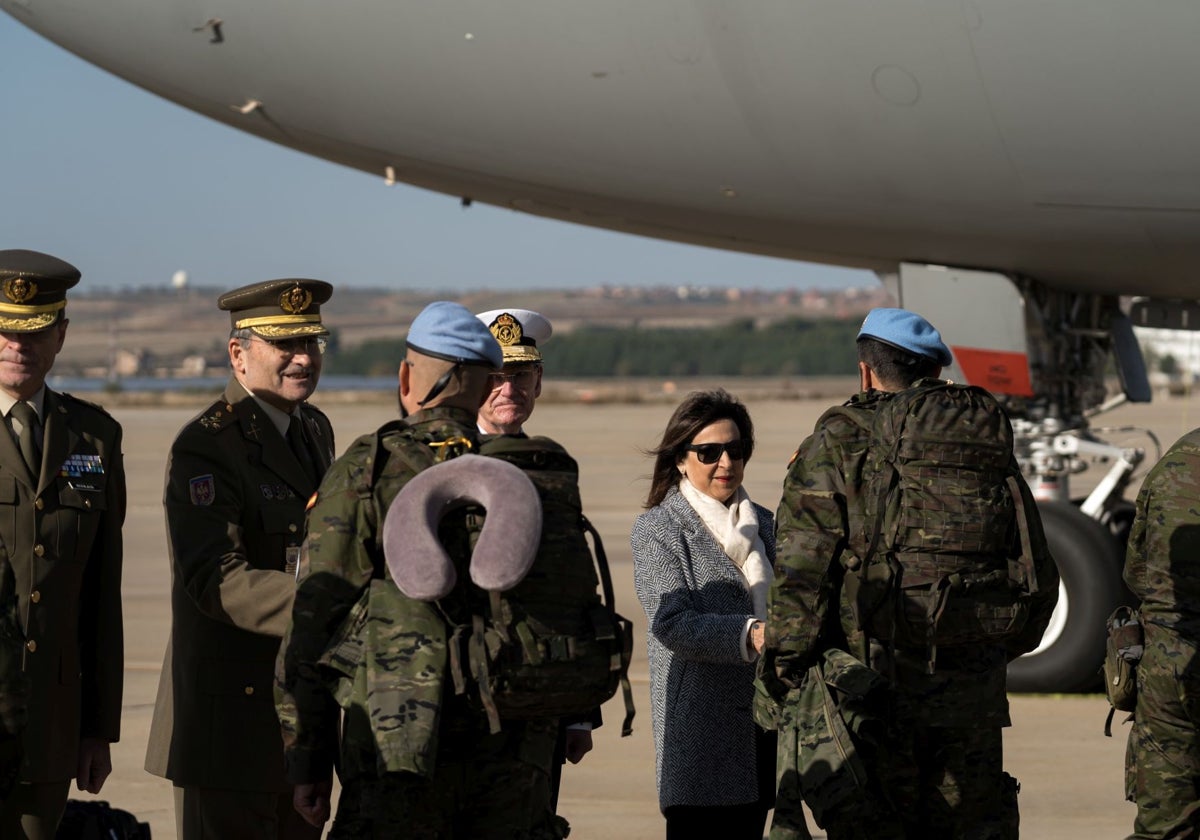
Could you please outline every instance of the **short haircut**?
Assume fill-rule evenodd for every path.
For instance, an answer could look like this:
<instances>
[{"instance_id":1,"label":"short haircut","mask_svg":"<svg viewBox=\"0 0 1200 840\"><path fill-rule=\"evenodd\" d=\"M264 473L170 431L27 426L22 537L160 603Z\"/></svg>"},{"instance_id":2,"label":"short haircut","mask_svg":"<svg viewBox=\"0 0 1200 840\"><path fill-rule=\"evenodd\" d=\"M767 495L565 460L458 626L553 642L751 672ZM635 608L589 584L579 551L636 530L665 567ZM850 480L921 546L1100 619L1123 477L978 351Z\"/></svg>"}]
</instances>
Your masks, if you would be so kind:
<instances>
[{"instance_id":1,"label":"short haircut","mask_svg":"<svg viewBox=\"0 0 1200 840\"><path fill-rule=\"evenodd\" d=\"M919 379L937 376L941 368L937 361L931 358L914 354L869 336L862 336L856 342L859 361L867 365L879 380L886 388L900 390L907 388Z\"/></svg>"}]
</instances>

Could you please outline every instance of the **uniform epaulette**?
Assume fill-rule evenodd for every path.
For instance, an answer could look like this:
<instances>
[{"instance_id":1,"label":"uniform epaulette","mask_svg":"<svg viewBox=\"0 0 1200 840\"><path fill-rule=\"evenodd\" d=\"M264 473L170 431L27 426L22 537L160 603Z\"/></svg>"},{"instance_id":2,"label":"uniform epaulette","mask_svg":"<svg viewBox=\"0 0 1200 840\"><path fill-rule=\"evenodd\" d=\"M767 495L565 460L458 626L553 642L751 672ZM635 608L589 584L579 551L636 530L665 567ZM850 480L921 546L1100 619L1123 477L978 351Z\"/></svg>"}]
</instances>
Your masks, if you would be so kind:
<instances>
[{"instance_id":1,"label":"uniform epaulette","mask_svg":"<svg viewBox=\"0 0 1200 840\"><path fill-rule=\"evenodd\" d=\"M328 420L328 416L325 412L315 405L306 401L302 403L302 407L307 411L311 411L315 414Z\"/></svg>"},{"instance_id":2,"label":"uniform epaulette","mask_svg":"<svg viewBox=\"0 0 1200 840\"><path fill-rule=\"evenodd\" d=\"M115 420L110 413L100 404L87 400L85 400L67 392L57 392L60 397L74 402L103 414L105 416Z\"/></svg>"},{"instance_id":3,"label":"uniform epaulette","mask_svg":"<svg viewBox=\"0 0 1200 840\"><path fill-rule=\"evenodd\" d=\"M195 423L209 432L215 433L235 422L236 418L232 405L222 400L218 400L197 418Z\"/></svg>"}]
</instances>

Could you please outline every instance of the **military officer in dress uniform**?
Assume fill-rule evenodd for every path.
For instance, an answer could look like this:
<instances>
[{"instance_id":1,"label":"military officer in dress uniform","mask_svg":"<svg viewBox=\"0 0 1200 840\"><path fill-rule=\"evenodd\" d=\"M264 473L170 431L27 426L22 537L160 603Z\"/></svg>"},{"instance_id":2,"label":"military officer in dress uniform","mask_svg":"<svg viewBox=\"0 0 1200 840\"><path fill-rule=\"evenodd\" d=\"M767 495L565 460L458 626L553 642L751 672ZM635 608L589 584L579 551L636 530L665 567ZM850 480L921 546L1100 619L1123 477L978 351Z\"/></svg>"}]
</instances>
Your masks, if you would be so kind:
<instances>
[{"instance_id":1,"label":"military officer in dress uniform","mask_svg":"<svg viewBox=\"0 0 1200 840\"><path fill-rule=\"evenodd\" d=\"M488 396L480 409L477 421L480 431L485 434L522 434L524 424L533 412L536 400L541 394L543 363L538 343L546 341L552 335L552 326L545 317L534 311L522 309L498 309L476 314L477 318L483 322L501 345L504 356L503 370L492 375Z\"/></svg>"},{"instance_id":2,"label":"military officer in dress uniform","mask_svg":"<svg viewBox=\"0 0 1200 840\"><path fill-rule=\"evenodd\" d=\"M539 343L544 343L552 334L552 324L542 315L532 310L512 308L491 310L477 315L501 345L504 362L502 370L491 375L488 395L479 411L477 422L480 433L495 435L524 435L524 425L533 412L536 400L541 394L543 359ZM556 743L551 778L551 800L556 813L561 783L562 768L565 760L577 765L593 747L592 729L602 724L601 711L597 709L590 715L582 718L563 720Z\"/></svg>"},{"instance_id":3,"label":"military officer in dress uniform","mask_svg":"<svg viewBox=\"0 0 1200 840\"><path fill-rule=\"evenodd\" d=\"M290 615L307 505L334 456L333 432L327 417L307 402L317 385L327 333L319 309L332 295L331 284L311 279L279 279L242 287L219 297L218 307L231 313L232 328L228 349L233 374L222 397L182 428L170 451L164 500L171 556L173 627L165 658L146 758L146 770L174 782L177 830L181 840L316 838L320 834L294 813L292 787L285 779L281 735L272 697L273 664Z\"/></svg>"},{"instance_id":4,"label":"military officer in dress uniform","mask_svg":"<svg viewBox=\"0 0 1200 840\"><path fill-rule=\"evenodd\" d=\"M66 292L81 279L78 269L52 256L25 250L0 250L0 408L6 428L0 432L0 540L7 551L16 591L28 696L17 785L0 807L0 837L52 840L62 815L72 777L79 788L97 794L111 770L110 743L118 741L123 679L123 645L120 588L123 521L126 507L120 425L99 407L45 387L45 379L67 335ZM8 673L0 675L0 686L18 685Z\"/></svg>"}]
</instances>

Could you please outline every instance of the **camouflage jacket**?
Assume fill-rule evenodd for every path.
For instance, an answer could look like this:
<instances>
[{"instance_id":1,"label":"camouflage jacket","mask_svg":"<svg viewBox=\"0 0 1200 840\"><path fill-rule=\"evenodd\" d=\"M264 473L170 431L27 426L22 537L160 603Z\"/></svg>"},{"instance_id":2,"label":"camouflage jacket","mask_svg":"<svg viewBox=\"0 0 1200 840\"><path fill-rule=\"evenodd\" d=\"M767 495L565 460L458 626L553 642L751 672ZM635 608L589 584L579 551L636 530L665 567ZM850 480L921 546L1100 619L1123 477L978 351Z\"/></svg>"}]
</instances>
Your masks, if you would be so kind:
<instances>
[{"instance_id":1,"label":"camouflage jacket","mask_svg":"<svg viewBox=\"0 0 1200 840\"><path fill-rule=\"evenodd\" d=\"M1200 643L1200 536L1200 429L1195 429L1177 441L1147 475L1136 501L1136 516L1129 538L1124 570L1124 580L1141 603L1142 620L1175 630L1194 643Z\"/></svg>"},{"instance_id":2,"label":"camouflage jacket","mask_svg":"<svg viewBox=\"0 0 1200 840\"><path fill-rule=\"evenodd\" d=\"M779 702L802 685L806 673L828 649L842 649L866 662L869 648L842 588L845 564L866 527L861 490L866 483L864 473L873 412L891 395L871 390L854 396L846 405L826 412L792 459L776 518L777 560L768 602L767 645L758 670L768 692ZM1000 645L975 645L966 650L939 650L937 674L925 674L925 653L896 653L894 676L918 716L938 725L1008 725L1004 667L1010 654ZM1047 568L1047 585L1054 569L1038 526L1035 536L1038 573ZM1054 605L1052 599L1030 619L1029 634L1039 637ZM1032 497L1023 492L1021 500L1034 523L1039 522ZM1056 579L1048 590L1057 595Z\"/></svg>"},{"instance_id":3,"label":"camouflage jacket","mask_svg":"<svg viewBox=\"0 0 1200 840\"><path fill-rule=\"evenodd\" d=\"M295 784L330 778L333 759L340 749L342 778L400 771L432 775L440 721L452 691L446 684L448 650L445 615L456 612L454 595L435 604L405 598L385 572L380 544L383 517L395 496L413 476L433 463L439 442L457 440L460 448L476 448L479 440L472 413L455 408L432 408L384 426L373 435L361 436L330 468L310 508L306 538L291 622L281 647L276 678L276 703L284 735L288 777ZM438 532L465 580L470 544L463 512L445 517ZM339 710L346 710L339 744ZM375 463L376 451L384 452L384 463Z\"/></svg>"}]
</instances>

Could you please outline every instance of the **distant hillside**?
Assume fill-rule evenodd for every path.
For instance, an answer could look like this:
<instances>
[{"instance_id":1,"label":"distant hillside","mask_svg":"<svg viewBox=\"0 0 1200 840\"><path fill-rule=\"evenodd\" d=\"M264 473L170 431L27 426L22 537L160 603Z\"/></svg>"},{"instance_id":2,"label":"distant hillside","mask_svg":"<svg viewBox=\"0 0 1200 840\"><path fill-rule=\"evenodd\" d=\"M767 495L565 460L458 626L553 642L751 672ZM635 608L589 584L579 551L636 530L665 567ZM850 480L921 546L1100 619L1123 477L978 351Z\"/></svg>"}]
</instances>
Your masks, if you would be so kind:
<instances>
[{"instance_id":1,"label":"distant hillside","mask_svg":"<svg viewBox=\"0 0 1200 840\"><path fill-rule=\"evenodd\" d=\"M870 307L891 303L881 286L866 290L764 292L755 290L678 287L644 288L606 287L586 290L472 291L456 296L445 292L339 288L321 311L335 335L327 370L368 374L382 365L392 372L398 360L397 350L413 317L432 299L456 299L475 312L509 306L536 309L551 319L556 331L547 350L557 376L728 374L743 370L748 375L804 375L821 372L821 353L807 354L806 341L835 355L841 332L823 333L817 325L844 320L856 323ZM192 288L183 290L149 289L73 294L68 309L71 320L70 336L56 365L57 374L106 376L112 368L122 377L224 375L230 319L214 304L224 288ZM831 355L829 368L841 363Z\"/></svg>"}]
</instances>

